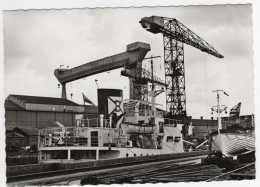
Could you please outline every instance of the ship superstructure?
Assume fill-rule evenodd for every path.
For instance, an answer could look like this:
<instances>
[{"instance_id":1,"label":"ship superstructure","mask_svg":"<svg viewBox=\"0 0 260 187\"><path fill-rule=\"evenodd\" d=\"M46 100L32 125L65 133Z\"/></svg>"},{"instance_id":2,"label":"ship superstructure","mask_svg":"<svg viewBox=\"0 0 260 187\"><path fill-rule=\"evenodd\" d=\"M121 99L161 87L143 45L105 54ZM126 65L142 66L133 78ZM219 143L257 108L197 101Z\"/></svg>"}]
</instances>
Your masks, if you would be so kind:
<instances>
[{"instance_id":1,"label":"ship superstructure","mask_svg":"<svg viewBox=\"0 0 260 187\"><path fill-rule=\"evenodd\" d=\"M39 141L38 146L40 153L39 158L42 162L47 161L60 162L61 158L64 161L82 160L105 159L153 155L160 154L184 152L183 146L182 127L183 126L180 121L172 119L167 119L163 118L162 113L157 110L153 111L153 103L144 101L134 100L130 100L122 101L122 97L114 96L108 96L107 100L108 110L107 115L101 114L99 118L95 119L77 119L73 127L63 127L47 128L39 130Z\"/></svg>"}]
</instances>

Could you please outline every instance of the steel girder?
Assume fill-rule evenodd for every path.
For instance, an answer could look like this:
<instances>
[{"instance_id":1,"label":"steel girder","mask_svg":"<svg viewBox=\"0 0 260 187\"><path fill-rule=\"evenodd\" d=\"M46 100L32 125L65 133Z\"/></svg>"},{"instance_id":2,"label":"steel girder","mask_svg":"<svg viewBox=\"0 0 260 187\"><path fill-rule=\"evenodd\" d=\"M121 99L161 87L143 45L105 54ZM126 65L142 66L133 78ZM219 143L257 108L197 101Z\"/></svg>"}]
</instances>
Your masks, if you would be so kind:
<instances>
[{"instance_id":1,"label":"steel girder","mask_svg":"<svg viewBox=\"0 0 260 187\"><path fill-rule=\"evenodd\" d=\"M166 85L163 80L162 80L158 77L154 75L149 71L145 69L144 69L139 66L139 67L129 69L125 69L121 71L121 75L128 77L132 79L133 89L133 98L130 99L148 101L148 82L154 82L154 84L161 85L165 86Z\"/></svg>"}]
</instances>

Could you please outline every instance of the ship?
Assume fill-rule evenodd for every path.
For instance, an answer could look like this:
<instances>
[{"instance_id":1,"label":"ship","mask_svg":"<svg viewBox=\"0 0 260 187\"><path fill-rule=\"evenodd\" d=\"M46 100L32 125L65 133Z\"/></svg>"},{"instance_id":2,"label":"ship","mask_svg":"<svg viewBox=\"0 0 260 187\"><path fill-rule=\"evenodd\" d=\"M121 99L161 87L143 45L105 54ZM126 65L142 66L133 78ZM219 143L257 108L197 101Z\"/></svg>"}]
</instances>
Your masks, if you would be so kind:
<instances>
[{"instance_id":1,"label":"ship","mask_svg":"<svg viewBox=\"0 0 260 187\"><path fill-rule=\"evenodd\" d=\"M218 129L215 131L209 134L209 141L213 152L220 152L226 156L237 156L237 155L255 151L255 144L254 115L239 116L240 109L241 103L240 103L230 110L230 117L225 117L221 119L220 114L225 111L226 112L227 107L219 104L219 93L222 92L227 95L229 95L222 90L216 90L217 94L217 106L212 108L212 112L215 111L218 115Z\"/></svg>"},{"instance_id":2,"label":"ship","mask_svg":"<svg viewBox=\"0 0 260 187\"><path fill-rule=\"evenodd\" d=\"M122 94L111 95L110 93L116 93L114 89L109 91L105 90L108 95L97 98L103 101L99 105L99 118L84 118L76 119L75 123L70 127L64 127L61 123L59 127L50 127L39 130L38 151L39 149L39 162L66 162L96 160L118 158L144 156L177 153L184 152L183 143L183 137L182 130L183 124L179 120L164 118L163 112L157 109L155 103L146 101L127 99L129 100L123 100ZM102 88L97 91L102 92Z\"/></svg>"}]
</instances>

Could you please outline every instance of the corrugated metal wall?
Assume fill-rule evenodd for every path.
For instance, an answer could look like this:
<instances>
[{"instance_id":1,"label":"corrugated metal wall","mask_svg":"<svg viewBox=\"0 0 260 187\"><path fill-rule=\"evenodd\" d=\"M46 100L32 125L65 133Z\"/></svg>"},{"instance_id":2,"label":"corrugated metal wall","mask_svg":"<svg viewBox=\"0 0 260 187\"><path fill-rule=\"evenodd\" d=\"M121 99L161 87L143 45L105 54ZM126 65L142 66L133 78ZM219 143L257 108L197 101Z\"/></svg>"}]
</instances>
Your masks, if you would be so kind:
<instances>
[{"instance_id":1,"label":"corrugated metal wall","mask_svg":"<svg viewBox=\"0 0 260 187\"><path fill-rule=\"evenodd\" d=\"M75 125L74 124L75 114L71 113L67 113L49 112L28 111L27 111L6 111L5 115L6 121L6 126L10 126L13 125L18 126L35 127L39 128L56 126L53 121L58 121L66 126L70 127Z\"/></svg>"}]
</instances>

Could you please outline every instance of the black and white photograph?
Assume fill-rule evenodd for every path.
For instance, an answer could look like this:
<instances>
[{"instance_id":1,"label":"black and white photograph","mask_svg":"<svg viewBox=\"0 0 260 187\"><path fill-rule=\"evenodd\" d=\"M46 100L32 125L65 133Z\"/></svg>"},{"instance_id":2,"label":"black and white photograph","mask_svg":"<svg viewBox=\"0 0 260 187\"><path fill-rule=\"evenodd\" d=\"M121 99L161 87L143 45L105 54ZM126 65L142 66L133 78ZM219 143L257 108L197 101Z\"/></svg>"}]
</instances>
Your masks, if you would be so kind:
<instances>
[{"instance_id":1,"label":"black and white photograph","mask_svg":"<svg viewBox=\"0 0 260 187\"><path fill-rule=\"evenodd\" d=\"M255 131L255 118L256 118L254 94L254 76L253 23L254 25L252 4L220 4L214 5L122 7L114 8L106 7L100 8L22 9L2 11L3 33L3 80L4 84L3 97L5 148L6 182L7 186L67 186L128 184L195 183L206 182L210 183L227 181L238 182L256 180Z\"/></svg>"}]
</instances>

